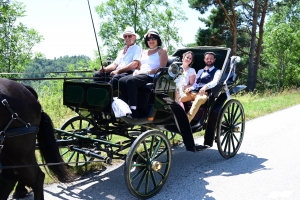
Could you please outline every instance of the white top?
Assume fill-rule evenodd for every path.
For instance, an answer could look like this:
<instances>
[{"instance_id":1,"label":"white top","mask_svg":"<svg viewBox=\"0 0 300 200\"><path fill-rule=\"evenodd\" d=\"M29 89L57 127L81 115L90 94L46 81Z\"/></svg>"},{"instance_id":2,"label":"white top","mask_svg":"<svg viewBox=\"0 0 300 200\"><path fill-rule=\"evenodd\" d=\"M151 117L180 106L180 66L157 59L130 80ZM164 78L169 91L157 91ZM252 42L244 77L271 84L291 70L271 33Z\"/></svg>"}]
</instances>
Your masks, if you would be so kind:
<instances>
[{"instance_id":1,"label":"white top","mask_svg":"<svg viewBox=\"0 0 300 200\"><path fill-rule=\"evenodd\" d=\"M121 50L118 53L118 55L114 62L115 63L118 65L116 69L118 70L119 69L123 68L133 61L136 60L140 61L139 60L141 59L142 49L141 47L135 44L128 48L126 53L124 55L123 52L125 47Z\"/></svg>"},{"instance_id":2,"label":"white top","mask_svg":"<svg viewBox=\"0 0 300 200\"><path fill-rule=\"evenodd\" d=\"M188 70L183 72L184 78L185 76L185 81L184 86L191 84L192 84L194 83L189 83L190 79L190 76L196 75L196 73L195 69L190 67Z\"/></svg>"},{"instance_id":3,"label":"white top","mask_svg":"<svg viewBox=\"0 0 300 200\"><path fill-rule=\"evenodd\" d=\"M147 51L144 51L140 60L141 64L140 69L140 71L146 72L151 70L156 69L160 67L160 60L159 51L149 56L148 57ZM148 75L151 76L155 76L152 74Z\"/></svg>"}]
</instances>

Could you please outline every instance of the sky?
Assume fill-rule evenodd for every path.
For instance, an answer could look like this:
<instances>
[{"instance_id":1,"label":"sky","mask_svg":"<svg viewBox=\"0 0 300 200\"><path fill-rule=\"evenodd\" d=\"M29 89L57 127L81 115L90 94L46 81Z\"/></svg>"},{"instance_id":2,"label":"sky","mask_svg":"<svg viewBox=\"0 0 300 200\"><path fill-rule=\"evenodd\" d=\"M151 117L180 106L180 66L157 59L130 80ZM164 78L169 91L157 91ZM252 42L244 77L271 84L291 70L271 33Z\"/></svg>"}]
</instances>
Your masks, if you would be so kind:
<instances>
[{"instance_id":1,"label":"sky","mask_svg":"<svg viewBox=\"0 0 300 200\"><path fill-rule=\"evenodd\" d=\"M26 25L28 28L32 28L39 32L45 38L42 42L34 46L33 52L41 52L49 59L57 58L61 56L86 55L93 59L94 57L94 51L97 50L97 45L95 37L88 4L89 1L96 31L97 33L99 29L99 18L95 11L95 7L101 3L101 0L37 0L17 0L18 2L22 2L25 4L26 16L19 19L19 21ZM188 7L187 0L183 0L181 7L185 12L188 19L186 22L179 22L175 25L180 29L178 33L183 39L183 43L193 43L195 38L196 33L199 27L204 25L197 18L201 16L199 12ZM100 38L97 37L98 42L101 43Z\"/></svg>"}]
</instances>

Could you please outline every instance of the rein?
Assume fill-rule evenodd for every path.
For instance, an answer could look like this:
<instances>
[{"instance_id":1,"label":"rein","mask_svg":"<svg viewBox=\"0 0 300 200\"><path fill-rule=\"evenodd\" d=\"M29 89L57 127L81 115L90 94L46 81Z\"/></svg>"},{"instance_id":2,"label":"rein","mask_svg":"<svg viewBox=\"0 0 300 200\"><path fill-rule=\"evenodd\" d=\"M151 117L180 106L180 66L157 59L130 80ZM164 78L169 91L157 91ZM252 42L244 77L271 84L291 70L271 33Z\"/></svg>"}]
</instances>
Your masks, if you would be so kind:
<instances>
[{"instance_id":1,"label":"rein","mask_svg":"<svg viewBox=\"0 0 300 200\"><path fill-rule=\"evenodd\" d=\"M50 166L57 165L72 164L81 164L94 162L93 163L99 162L103 162L102 160L94 161L95 160L91 161L77 162L66 162L52 163L42 164L26 165L22 165L6 166L2 166L1 170L2 169L11 169L22 168L42 166Z\"/></svg>"}]
</instances>

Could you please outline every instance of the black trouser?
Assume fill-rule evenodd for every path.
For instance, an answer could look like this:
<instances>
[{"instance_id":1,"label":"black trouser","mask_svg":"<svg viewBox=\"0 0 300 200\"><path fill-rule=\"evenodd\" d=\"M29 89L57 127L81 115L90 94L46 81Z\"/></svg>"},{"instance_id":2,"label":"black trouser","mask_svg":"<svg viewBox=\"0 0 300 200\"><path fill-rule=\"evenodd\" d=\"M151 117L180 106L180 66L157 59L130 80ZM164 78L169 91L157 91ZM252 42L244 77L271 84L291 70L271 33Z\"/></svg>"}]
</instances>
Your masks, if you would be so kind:
<instances>
[{"instance_id":1,"label":"black trouser","mask_svg":"<svg viewBox=\"0 0 300 200\"><path fill-rule=\"evenodd\" d=\"M98 72L95 72L93 77L97 77L98 78L93 80L96 82L103 81L111 83L113 88L113 91L118 90L118 83L119 79L120 79L125 76L129 75L133 73L132 71L127 72L115 75L112 77L110 76L110 72L102 73L101 74L98 70Z\"/></svg>"},{"instance_id":2,"label":"black trouser","mask_svg":"<svg viewBox=\"0 0 300 200\"><path fill-rule=\"evenodd\" d=\"M136 76L130 75L126 76L119 79L119 89L121 93L121 99L125 102L129 104L129 106L137 106L138 92L139 89L143 89L146 84L149 83L153 82L153 77L151 77L145 74L141 74L137 75L134 75Z\"/></svg>"}]
</instances>

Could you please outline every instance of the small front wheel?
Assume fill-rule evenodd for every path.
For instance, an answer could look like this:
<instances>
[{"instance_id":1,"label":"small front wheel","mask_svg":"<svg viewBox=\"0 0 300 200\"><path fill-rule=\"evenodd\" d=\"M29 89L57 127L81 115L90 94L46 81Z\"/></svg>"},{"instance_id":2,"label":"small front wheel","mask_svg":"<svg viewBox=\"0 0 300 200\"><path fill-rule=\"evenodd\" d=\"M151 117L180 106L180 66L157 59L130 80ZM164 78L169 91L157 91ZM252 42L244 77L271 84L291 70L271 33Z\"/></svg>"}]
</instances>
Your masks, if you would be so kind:
<instances>
[{"instance_id":1,"label":"small front wheel","mask_svg":"<svg viewBox=\"0 0 300 200\"><path fill-rule=\"evenodd\" d=\"M125 177L125 182L127 187L131 194L138 198L142 199L146 199L151 197L158 193L163 186L167 179L170 171L172 154L169 141L165 134L161 132L153 130L149 130L137 137L132 145L126 158L124 173Z\"/></svg>"},{"instance_id":2,"label":"small front wheel","mask_svg":"<svg viewBox=\"0 0 300 200\"><path fill-rule=\"evenodd\" d=\"M62 130L82 135L87 135L88 131L93 128L94 128L94 125L90 119L81 117L82 116L75 116L66 121L61 127L61 131ZM70 167L78 167L85 166L85 167L87 171L87 164L94 160L94 158L92 157L87 156L79 152L74 151L70 148L66 147L64 148L60 148L61 155L63 159L68 165ZM77 141L79 140L78 138L67 135L62 134L58 134L56 135L57 139L69 140L73 140L80 144L79 148L88 150L89 149L84 146L83 140L82 142Z\"/></svg>"},{"instance_id":3,"label":"small front wheel","mask_svg":"<svg viewBox=\"0 0 300 200\"><path fill-rule=\"evenodd\" d=\"M242 143L243 138L245 129L245 116L243 107L238 100L233 99L227 102L222 109L218 119L217 129L216 136L216 140L218 147L219 153L225 158L230 158L236 155Z\"/></svg>"}]
</instances>

